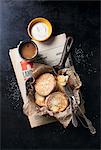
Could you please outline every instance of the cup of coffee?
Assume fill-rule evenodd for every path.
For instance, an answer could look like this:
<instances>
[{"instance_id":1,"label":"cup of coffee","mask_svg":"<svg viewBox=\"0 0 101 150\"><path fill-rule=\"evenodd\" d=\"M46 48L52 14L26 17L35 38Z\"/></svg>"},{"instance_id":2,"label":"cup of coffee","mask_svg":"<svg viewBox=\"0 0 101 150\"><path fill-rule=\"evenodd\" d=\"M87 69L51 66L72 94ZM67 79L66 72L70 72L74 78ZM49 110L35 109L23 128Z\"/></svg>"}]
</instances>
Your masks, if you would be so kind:
<instances>
[{"instance_id":1,"label":"cup of coffee","mask_svg":"<svg viewBox=\"0 0 101 150\"><path fill-rule=\"evenodd\" d=\"M36 42L30 41L25 41L21 43L20 42L19 48L18 46L20 56L24 59L28 61L33 61L35 57L36 57L38 52L38 48L36 44L34 43Z\"/></svg>"}]
</instances>

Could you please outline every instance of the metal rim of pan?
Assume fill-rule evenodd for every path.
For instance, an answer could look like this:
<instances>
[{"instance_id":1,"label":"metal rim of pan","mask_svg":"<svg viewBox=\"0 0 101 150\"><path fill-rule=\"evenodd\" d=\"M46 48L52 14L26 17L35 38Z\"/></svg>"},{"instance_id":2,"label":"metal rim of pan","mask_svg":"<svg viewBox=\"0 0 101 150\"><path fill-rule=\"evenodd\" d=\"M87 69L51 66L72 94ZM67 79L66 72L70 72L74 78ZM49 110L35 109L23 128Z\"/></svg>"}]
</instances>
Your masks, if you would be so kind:
<instances>
[{"instance_id":1,"label":"metal rim of pan","mask_svg":"<svg viewBox=\"0 0 101 150\"><path fill-rule=\"evenodd\" d=\"M18 47L19 53L22 58L29 61L33 60L36 56L38 52L38 48L35 42L31 41L24 41L20 43ZM31 58L25 58L22 54L22 49L25 44L28 44L26 43L31 43L35 46L36 50L36 51L35 55Z\"/></svg>"}]
</instances>

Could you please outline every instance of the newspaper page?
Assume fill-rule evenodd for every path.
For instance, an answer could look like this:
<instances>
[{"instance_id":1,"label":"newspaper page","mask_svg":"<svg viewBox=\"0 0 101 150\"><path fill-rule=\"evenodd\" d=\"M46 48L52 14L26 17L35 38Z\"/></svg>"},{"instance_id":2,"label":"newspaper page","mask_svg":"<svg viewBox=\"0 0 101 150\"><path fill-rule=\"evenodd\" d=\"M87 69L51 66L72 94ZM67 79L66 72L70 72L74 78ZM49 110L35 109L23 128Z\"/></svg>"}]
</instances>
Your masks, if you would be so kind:
<instances>
[{"instance_id":1,"label":"newspaper page","mask_svg":"<svg viewBox=\"0 0 101 150\"><path fill-rule=\"evenodd\" d=\"M38 53L40 57L37 59L38 63L42 63L42 60L44 60L46 64L51 65L55 65L59 63L64 46L66 39L66 34L65 33L52 37L48 40L44 42L41 42L33 41L37 44L38 48ZM28 100L28 97L26 95L26 91L25 82L31 75L32 64L28 62L27 62L21 58L18 51L18 47L16 48L10 49L9 52L10 57L14 70L21 93L24 104L24 105L27 104ZM36 110L34 110L32 114L28 116L29 121L32 128L35 127L49 123L54 121L55 120L50 117L38 116L37 117ZM68 57L67 64L69 63L69 59Z\"/></svg>"}]
</instances>

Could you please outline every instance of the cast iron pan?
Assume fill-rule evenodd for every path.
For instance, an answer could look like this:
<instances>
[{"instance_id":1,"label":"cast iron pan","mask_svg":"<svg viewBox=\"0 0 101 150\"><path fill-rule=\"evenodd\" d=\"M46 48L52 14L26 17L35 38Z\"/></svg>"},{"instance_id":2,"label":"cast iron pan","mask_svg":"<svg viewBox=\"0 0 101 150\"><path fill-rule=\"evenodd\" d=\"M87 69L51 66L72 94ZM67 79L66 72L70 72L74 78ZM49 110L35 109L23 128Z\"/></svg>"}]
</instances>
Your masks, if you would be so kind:
<instances>
[{"instance_id":1,"label":"cast iron pan","mask_svg":"<svg viewBox=\"0 0 101 150\"><path fill-rule=\"evenodd\" d=\"M51 73L56 74L57 74L58 70L65 68L65 64L70 52L71 47L73 42L73 38L70 36L71 37L67 37L64 47L61 58L59 64L58 64L55 66L53 66L53 72ZM32 81L33 83L33 78L32 77L30 78L25 82L26 89L26 93L28 96L28 89L32 87L30 87L31 83Z\"/></svg>"}]
</instances>

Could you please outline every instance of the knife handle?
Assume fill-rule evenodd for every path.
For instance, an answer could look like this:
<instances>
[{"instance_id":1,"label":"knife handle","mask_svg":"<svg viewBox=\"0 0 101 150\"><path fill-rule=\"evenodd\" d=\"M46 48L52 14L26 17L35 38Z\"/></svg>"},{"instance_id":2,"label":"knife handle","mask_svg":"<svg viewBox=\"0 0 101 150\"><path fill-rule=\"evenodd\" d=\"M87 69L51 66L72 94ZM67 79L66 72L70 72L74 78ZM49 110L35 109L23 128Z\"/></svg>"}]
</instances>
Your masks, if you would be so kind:
<instances>
[{"instance_id":1,"label":"knife handle","mask_svg":"<svg viewBox=\"0 0 101 150\"><path fill-rule=\"evenodd\" d=\"M71 48L73 42L73 38L70 36L68 37L67 37L63 51L60 61L58 65L59 67L63 67L61 66L65 67L65 64L68 56L70 52L70 48Z\"/></svg>"}]
</instances>

